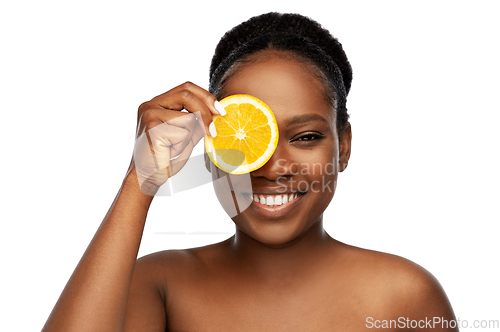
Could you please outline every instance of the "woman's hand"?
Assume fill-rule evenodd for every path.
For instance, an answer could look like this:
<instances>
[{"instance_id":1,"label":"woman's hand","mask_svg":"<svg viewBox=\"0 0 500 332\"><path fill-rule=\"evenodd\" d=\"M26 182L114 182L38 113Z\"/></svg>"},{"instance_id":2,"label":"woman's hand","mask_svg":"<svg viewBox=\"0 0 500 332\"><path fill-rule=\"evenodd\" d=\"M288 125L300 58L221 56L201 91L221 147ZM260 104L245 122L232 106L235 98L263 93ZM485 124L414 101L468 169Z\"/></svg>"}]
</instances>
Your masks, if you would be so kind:
<instances>
[{"instance_id":1,"label":"woman's hand","mask_svg":"<svg viewBox=\"0 0 500 332\"><path fill-rule=\"evenodd\" d=\"M190 82L186 82L144 103L139 107L138 116L137 133L132 164L136 169L139 185L143 193L154 196L160 186L166 182L169 177L175 175L185 164L189 158L194 147L206 132L215 137L216 133L212 120L213 115L225 115L225 110L217 101L215 97L204 89Z\"/></svg>"}]
</instances>

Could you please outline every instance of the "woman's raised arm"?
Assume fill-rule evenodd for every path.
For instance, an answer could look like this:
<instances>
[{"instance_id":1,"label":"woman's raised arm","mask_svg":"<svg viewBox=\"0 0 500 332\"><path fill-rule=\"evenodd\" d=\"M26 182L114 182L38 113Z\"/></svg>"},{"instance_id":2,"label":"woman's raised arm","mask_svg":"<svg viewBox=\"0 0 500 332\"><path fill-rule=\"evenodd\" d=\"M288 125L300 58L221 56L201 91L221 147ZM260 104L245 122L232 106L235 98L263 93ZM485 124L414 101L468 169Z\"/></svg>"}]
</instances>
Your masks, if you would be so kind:
<instances>
[{"instance_id":1,"label":"woman's raised arm","mask_svg":"<svg viewBox=\"0 0 500 332\"><path fill-rule=\"evenodd\" d=\"M180 170L187 160L194 146L208 130L213 114L218 114L215 97L205 90L191 83L185 83L139 106L137 136L133 159L118 194L63 291L44 327L42 332L55 331L123 331L128 296L133 273L149 206L157 189L171 176ZM190 113L178 112L184 109Z\"/></svg>"}]
</instances>

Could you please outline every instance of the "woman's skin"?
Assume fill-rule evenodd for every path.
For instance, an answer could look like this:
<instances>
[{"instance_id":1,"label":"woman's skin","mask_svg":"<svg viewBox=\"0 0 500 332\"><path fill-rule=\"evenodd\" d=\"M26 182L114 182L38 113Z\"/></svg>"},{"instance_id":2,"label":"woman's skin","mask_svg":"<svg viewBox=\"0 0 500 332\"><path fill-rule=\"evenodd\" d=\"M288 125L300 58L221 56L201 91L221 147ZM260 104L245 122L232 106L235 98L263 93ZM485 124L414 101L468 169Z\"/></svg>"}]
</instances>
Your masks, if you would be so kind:
<instances>
[{"instance_id":1,"label":"woman's skin","mask_svg":"<svg viewBox=\"0 0 500 332\"><path fill-rule=\"evenodd\" d=\"M235 235L223 242L199 248L164 251L146 256L135 261L151 197L142 193L137 180L135 166L133 161L119 194L61 296L43 331L219 331L353 331L364 330L377 320L431 320L435 317L448 320L455 319L446 295L435 278L418 265L399 257L349 246L333 239L323 229L322 215L334 195L338 172L345 170L350 156L351 130L349 125L339 136L335 123L335 111L325 97L326 91L313 66L296 60L284 52L264 51L252 61L237 67L226 83L221 97L241 93L253 95L268 104L277 118L280 135L276 151L264 166L250 174L253 194L257 196L298 192L302 195L289 203L276 207L268 207L256 202L232 219L237 226ZM214 107L215 97L190 83L186 83L142 105L139 114L139 133L153 126L147 123L159 120L164 122L177 117L180 109L201 113L207 131L211 114L218 114ZM251 199L246 191L238 192L238 181L236 176L231 194L216 190L219 200ZM214 180L226 175L206 159ZM439 325L432 329L427 327L408 330L441 330ZM383 330L407 330L393 326Z\"/></svg>"}]
</instances>

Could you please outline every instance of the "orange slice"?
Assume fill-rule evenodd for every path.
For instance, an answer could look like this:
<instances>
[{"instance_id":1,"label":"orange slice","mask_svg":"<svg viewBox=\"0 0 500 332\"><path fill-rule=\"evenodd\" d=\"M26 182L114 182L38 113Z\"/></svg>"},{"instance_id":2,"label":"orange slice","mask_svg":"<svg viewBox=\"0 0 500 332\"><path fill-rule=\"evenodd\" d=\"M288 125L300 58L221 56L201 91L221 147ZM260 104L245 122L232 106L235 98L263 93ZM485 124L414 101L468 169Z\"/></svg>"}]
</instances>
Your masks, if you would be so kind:
<instances>
[{"instance_id":1,"label":"orange slice","mask_svg":"<svg viewBox=\"0 0 500 332\"><path fill-rule=\"evenodd\" d=\"M279 134L276 119L270 108L264 103L255 97L248 95L239 94L230 96L219 101L228 113L224 116L213 116L213 120L217 133L217 137L205 136L205 145L208 155L214 164L225 172L233 174L242 174L251 172L263 166L271 157L277 147Z\"/></svg>"}]
</instances>

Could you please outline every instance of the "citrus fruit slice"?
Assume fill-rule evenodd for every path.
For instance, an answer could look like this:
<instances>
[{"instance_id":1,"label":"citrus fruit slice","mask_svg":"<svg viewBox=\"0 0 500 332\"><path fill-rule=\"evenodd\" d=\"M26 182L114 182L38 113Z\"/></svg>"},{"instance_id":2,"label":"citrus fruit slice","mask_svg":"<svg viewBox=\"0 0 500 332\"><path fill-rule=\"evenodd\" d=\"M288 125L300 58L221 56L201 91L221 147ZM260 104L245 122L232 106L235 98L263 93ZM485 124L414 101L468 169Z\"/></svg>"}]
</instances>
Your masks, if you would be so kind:
<instances>
[{"instance_id":1,"label":"citrus fruit slice","mask_svg":"<svg viewBox=\"0 0 500 332\"><path fill-rule=\"evenodd\" d=\"M276 148L279 134L276 119L270 108L264 103L255 97L248 95L239 94L227 97L220 101L227 113L225 116L213 116L213 120L217 133L217 137L205 136L205 146L209 157L215 165L227 173L236 174L249 173L261 167L270 159Z\"/></svg>"}]
</instances>

